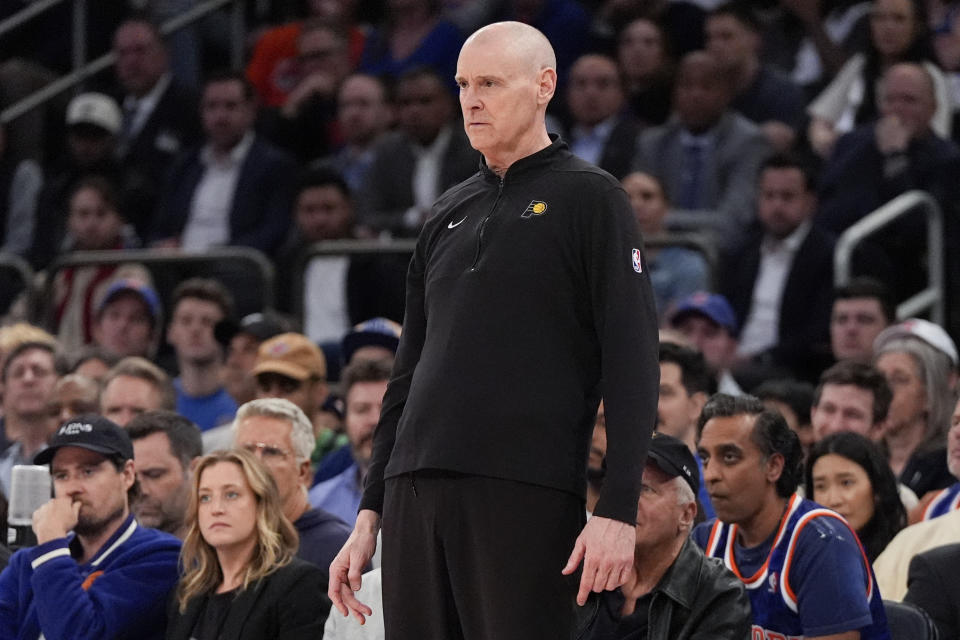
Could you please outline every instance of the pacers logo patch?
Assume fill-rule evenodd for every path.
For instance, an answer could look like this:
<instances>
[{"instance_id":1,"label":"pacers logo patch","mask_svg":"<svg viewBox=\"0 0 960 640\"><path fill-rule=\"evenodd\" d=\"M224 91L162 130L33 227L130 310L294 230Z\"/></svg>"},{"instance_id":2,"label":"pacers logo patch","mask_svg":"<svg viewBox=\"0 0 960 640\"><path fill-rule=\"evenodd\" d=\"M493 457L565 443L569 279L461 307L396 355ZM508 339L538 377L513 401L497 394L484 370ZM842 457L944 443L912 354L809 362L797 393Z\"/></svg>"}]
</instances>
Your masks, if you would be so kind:
<instances>
[{"instance_id":1,"label":"pacers logo patch","mask_svg":"<svg viewBox=\"0 0 960 640\"><path fill-rule=\"evenodd\" d=\"M543 215L547 210L547 204L542 201L532 200L521 216L521 217L525 219L535 215Z\"/></svg>"},{"instance_id":2,"label":"pacers logo patch","mask_svg":"<svg viewBox=\"0 0 960 640\"><path fill-rule=\"evenodd\" d=\"M638 273L642 273L641 254L639 249L633 247L632 252L632 262L633 270Z\"/></svg>"}]
</instances>

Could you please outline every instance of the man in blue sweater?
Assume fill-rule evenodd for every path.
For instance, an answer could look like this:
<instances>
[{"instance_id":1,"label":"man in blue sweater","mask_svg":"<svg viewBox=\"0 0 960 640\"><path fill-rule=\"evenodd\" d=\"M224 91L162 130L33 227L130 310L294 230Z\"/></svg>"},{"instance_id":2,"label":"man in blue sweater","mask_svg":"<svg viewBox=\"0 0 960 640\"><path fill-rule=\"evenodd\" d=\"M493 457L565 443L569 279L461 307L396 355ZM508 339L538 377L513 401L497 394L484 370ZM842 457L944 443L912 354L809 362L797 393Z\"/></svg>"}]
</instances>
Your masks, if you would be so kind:
<instances>
[{"instance_id":1,"label":"man in blue sweater","mask_svg":"<svg viewBox=\"0 0 960 640\"><path fill-rule=\"evenodd\" d=\"M86 415L62 424L52 439L49 447L35 457L35 464L50 464L56 496L37 510L32 518L38 546L17 551L0 577L0 637L21 640L67 640L113 638L162 638L165 630L165 602L178 577L179 540L170 535L139 526L130 511L130 500L137 492L131 440L119 426L100 416Z\"/></svg>"}]
</instances>

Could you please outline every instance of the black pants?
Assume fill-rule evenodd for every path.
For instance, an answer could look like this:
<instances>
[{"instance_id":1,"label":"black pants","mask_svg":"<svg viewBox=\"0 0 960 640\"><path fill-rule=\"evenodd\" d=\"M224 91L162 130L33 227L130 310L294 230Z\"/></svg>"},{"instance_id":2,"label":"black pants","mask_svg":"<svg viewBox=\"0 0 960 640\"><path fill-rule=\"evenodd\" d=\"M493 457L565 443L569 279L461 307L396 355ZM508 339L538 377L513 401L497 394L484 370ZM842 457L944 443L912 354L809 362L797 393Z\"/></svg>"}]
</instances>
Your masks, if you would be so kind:
<instances>
[{"instance_id":1,"label":"black pants","mask_svg":"<svg viewBox=\"0 0 960 640\"><path fill-rule=\"evenodd\" d=\"M561 572L585 521L583 501L572 494L520 482L435 471L425 471L387 479L382 525L383 537L382 574L386 640L565 640L570 637L579 575L563 576Z\"/></svg>"}]
</instances>

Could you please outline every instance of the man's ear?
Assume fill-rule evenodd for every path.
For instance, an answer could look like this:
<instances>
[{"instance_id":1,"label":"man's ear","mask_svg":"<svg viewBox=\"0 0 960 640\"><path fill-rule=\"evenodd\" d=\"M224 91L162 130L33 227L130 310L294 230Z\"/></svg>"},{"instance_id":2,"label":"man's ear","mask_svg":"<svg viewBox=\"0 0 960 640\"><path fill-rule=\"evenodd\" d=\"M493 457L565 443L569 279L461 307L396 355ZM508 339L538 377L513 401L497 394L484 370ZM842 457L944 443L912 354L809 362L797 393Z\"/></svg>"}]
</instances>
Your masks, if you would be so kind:
<instances>
[{"instance_id":1,"label":"man's ear","mask_svg":"<svg viewBox=\"0 0 960 640\"><path fill-rule=\"evenodd\" d=\"M785 461L783 455L779 453L773 453L765 460L765 474L768 480L771 484L775 484L779 479L784 471Z\"/></svg>"},{"instance_id":2,"label":"man's ear","mask_svg":"<svg viewBox=\"0 0 960 640\"><path fill-rule=\"evenodd\" d=\"M133 459L125 461L123 468L120 472L124 477L124 484L125 490L129 490L133 485L136 479L135 467L135 463Z\"/></svg>"},{"instance_id":3,"label":"man's ear","mask_svg":"<svg viewBox=\"0 0 960 640\"><path fill-rule=\"evenodd\" d=\"M540 70L538 77L538 104L545 105L553 98L557 85L557 74L555 69L548 67Z\"/></svg>"}]
</instances>

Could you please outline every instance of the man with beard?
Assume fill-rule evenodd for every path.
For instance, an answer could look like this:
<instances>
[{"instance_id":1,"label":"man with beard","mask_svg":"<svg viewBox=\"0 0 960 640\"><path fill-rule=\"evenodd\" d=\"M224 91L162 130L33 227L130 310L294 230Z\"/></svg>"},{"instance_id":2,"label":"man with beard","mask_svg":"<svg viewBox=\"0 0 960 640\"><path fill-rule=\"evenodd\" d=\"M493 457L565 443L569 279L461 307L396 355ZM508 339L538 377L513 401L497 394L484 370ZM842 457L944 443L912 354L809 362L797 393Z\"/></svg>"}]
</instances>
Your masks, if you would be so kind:
<instances>
[{"instance_id":1,"label":"man with beard","mask_svg":"<svg viewBox=\"0 0 960 640\"><path fill-rule=\"evenodd\" d=\"M39 545L15 552L7 569L0 576L0 637L21 639L106 638L124 637L163 638L165 627L165 601L178 576L179 541L167 534L140 526L130 512L130 500L137 492L131 440L119 426L99 416L85 415L63 424L50 441L50 446L35 457L35 464L50 464L55 497L35 511L32 524Z\"/></svg>"},{"instance_id":2,"label":"man with beard","mask_svg":"<svg viewBox=\"0 0 960 640\"><path fill-rule=\"evenodd\" d=\"M342 378L342 385L345 401L345 425L353 463L338 474L319 483L309 491L311 505L333 513L351 525L355 524L372 452L374 431L380 416L383 399L390 376L391 366L382 360L360 360L345 368Z\"/></svg>"},{"instance_id":3,"label":"man with beard","mask_svg":"<svg viewBox=\"0 0 960 640\"><path fill-rule=\"evenodd\" d=\"M191 485L193 464L202 453L202 441L200 429L189 420L171 411L150 411L134 417L125 427L133 443L137 479L140 487L140 494L132 507L138 520L142 525L164 531L182 539L186 535L185 518Z\"/></svg>"}]
</instances>

